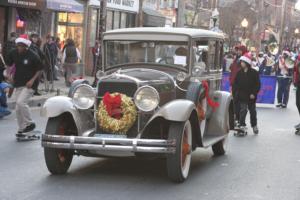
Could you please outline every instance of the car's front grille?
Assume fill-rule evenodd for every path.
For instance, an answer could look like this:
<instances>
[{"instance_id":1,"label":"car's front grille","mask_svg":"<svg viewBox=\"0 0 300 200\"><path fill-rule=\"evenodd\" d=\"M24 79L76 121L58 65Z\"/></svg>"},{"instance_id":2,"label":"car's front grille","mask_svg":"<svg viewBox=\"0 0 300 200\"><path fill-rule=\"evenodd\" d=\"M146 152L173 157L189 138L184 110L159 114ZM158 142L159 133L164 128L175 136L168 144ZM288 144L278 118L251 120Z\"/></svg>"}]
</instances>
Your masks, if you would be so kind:
<instances>
[{"instance_id":1,"label":"car's front grille","mask_svg":"<svg viewBox=\"0 0 300 200\"><path fill-rule=\"evenodd\" d=\"M105 93L108 92L112 94L117 92L120 93L127 95L129 97L133 98L135 93L137 89L137 85L136 83L129 80L119 79L121 80L112 80L99 82L98 89L98 93L97 106L100 103ZM136 122L130 130L128 131L127 136L130 137L134 137L137 135L138 131L138 120L136 120ZM97 132L103 132L99 126L98 121L96 126Z\"/></svg>"},{"instance_id":2,"label":"car's front grille","mask_svg":"<svg viewBox=\"0 0 300 200\"><path fill-rule=\"evenodd\" d=\"M133 97L137 89L137 85L135 82L125 81L123 79L119 80L117 80L106 82L100 82L98 88L98 97L103 97L106 92L113 93L117 92L120 93L124 94L130 97Z\"/></svg>"}]
</instances>

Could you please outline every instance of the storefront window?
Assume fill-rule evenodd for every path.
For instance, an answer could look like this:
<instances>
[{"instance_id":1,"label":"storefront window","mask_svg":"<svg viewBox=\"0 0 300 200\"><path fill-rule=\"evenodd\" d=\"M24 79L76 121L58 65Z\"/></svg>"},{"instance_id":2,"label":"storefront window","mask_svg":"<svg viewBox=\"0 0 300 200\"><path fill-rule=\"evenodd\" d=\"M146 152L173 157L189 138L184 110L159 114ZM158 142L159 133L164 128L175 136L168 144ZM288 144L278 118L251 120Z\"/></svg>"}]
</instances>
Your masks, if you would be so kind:
<instances>
[{"instance_id":1,"label":"storefront window","mask_svg":"<svg viewBox=\"0 0 300 200\"><path fill-rule=\"evenodd\" d=\"M126 28L127 22L127 15L124 11L122 14L121 12L121 19L120 28Z\"/></svg>"},{"instance_id":2,"label":"storefront window","mask_svg":"<svg viewBox=\"0 0 300 200\"><path fill-rule=\"evenodd\" d=\"M82 52L83 31L83 14L81 13L71 13L61 12L57 14L58 21L57 28L57 35L60 39L61 43L61 47L63 47L67 39L73 39L76 45L81 52Z\"/></svg>"},{"instance_id":3,"label":"storefront window","mask_svg":"<svg viewBox=\"0 0 300 200\"><path fill-rule=\"evenodd\" d=\"M68 13L68 22L71 23L82 23L83 21L83 15L80 13Z\"/></svg>"},{"instance_id":4,"label":"storefront window","mask_svg":"<svg viewBox=\"0 0 300 200\"><path fill-rule=\"evenodd\" d=\"M58 13L58 21L61 22L67 22L67 17L68 17L67 13Z\"/></svg>"},{"instance_id":5,"label":"storefront window","mask_svg":"<svg viewBox=\"0 0 300 200\"><path fill-rule=\"evenodd\" d=\"M116 11L114 13L114 24L113 25L114 29L119 29L120 27L120 12Z\"/></svg>"},{"instance_id":6,"label":"storefront window","mask_svg":"<svg viewBox=\"0 0 300 200\"><path fill-rule=\"evenodd\" d=\"M107 12L107 16L106 29L108 31L113 29L112 24L113 26L113 11L108 10Z\"/></svg>"}]
</instances>

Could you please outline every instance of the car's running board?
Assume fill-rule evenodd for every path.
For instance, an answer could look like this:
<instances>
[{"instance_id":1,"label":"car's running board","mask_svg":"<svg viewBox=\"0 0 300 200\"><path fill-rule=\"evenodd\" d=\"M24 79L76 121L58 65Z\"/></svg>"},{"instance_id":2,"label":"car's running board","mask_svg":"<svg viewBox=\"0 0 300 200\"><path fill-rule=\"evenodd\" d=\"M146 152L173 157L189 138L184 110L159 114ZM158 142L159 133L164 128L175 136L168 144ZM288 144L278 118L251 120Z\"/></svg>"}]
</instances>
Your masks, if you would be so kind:
<instances>
[{"instance_id":1,"label":"car's running board","mask_svg":"<svg viewBox=\"0 0 300 200\"><path fill-rule=\"evenodd\" d=\"M204 136L203 139L203 147L206 148L207 148L220 141L226 138L227 136L228 135L225 135L221 136Z\"/></svg>"}]
</instances>

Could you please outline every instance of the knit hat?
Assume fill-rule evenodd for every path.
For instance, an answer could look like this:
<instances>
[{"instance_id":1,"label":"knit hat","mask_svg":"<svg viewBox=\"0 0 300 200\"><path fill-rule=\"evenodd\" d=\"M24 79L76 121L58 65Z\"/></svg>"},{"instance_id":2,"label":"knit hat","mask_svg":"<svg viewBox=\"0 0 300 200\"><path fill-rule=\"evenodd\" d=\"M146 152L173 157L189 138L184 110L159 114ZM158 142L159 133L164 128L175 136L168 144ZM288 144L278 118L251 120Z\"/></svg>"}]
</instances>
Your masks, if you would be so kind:
<instances>
[{"instance_id":1,"label":"knit hat","mask_svg":"<svg viewBox=\"0 0 300 200\"><path fill-rule=\"evenodd\" d=\"M244 54L244 55L240 57L240 61L245 61L243 62L250 64L248 65L252 65L252 57L250 53L248 52Z\"/></svg>"},{"instance_id":2,"label":"knit hat","mask_svg":"<svg viewBox=\"0 0 300 200\"><path fill-rule=\"evenodd\" d=\"M24 35L21 35L17 38L15 42L16 44L20 43L25 44L28 48L31 44L31 40L30 42L29 38L27 34L22 34Z\"/></svg>"}]
</instances>

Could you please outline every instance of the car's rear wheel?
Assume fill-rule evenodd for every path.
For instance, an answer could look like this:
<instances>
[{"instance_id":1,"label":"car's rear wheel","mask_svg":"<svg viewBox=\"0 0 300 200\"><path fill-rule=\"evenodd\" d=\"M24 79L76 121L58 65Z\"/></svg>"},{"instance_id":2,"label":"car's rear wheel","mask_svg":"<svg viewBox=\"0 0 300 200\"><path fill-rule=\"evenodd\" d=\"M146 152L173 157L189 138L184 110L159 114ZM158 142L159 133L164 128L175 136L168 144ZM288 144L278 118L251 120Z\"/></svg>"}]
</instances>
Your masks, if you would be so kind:
<instances>
[{"instance_id":1,"label":"car's rear wheel","mask_svg":"<svg viewBox=\"0 0 300 200\"><path fill-rule=\"evenodd\" d=\"M190 121L189 120L184 123L180 123L174 122L170 124L169 132L168 135L168 139L171 140L175 140L176 142L176 149L175 154L169 154L167 157L167 169L169 178L175 182L183 182L188 176L191 162L192 144L192 129Z\"/></svg>"},{"instance_id":2,"label":"car's rear wheel","mask_svg":"<svg viewBox=\"0 0 300 200\"><path fill-rule=\"evenodd\" d=\"M46 164L49 171L53 174L65 174L69 168L73 158L73 150L48 148L44 147L44 155ZM62 116L59 117L51 118L50 117L47 123L46 130L46 134L53 135L67 135L68 128L67 124L67 120Z\"/></svg>"}]
</instances>

